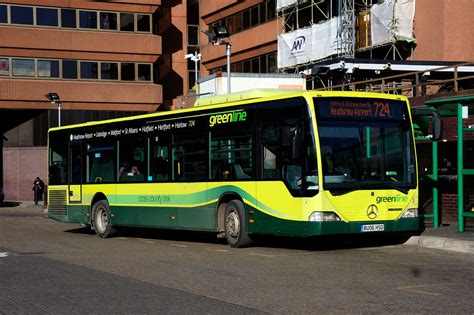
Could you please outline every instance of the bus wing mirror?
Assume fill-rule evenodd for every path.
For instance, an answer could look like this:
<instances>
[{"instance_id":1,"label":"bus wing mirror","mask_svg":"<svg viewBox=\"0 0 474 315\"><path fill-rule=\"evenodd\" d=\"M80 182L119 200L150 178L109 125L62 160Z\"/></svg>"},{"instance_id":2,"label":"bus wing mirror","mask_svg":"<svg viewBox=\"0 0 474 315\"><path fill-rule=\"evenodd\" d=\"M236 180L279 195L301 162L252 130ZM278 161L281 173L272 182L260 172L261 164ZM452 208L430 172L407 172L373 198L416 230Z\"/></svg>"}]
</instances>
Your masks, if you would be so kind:
<instances>
[{"instance_id":1,"label":"bus wing mirror","mask_svg":"<svg viewBox=\"0 0 474 315\"><path fill-rule=\"evenodd\" d=\"M443 124L441 116L438 111L428 108L413 108L412 111L413 121L419 126L426 129L428 128L429 120L430 116L432 120L432 137L433 141L438 141L442 139L443 133Z\"/></svg>"}]
</instances>

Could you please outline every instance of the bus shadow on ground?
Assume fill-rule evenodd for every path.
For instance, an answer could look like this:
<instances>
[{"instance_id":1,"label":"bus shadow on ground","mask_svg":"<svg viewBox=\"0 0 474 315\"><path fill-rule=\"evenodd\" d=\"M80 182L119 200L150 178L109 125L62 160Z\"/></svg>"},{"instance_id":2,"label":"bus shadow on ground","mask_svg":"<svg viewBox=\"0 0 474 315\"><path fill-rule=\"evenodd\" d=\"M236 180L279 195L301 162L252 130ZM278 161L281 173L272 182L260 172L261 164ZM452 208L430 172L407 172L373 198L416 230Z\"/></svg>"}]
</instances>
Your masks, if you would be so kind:
<instances>
[{"instance_id":1,"label":"bus shadow on ground","mask_svg":"<svg viewBox=\"0 0 474 315\"><path fill-rule=\"evenodd\" d=\"M226 244L226 240L217 238L216 233L208 232L165 229L142 228L132 227L119 227L116 234L110 238L121 237L142 239L159 240L174 241L194 243L224 244ZM78 234L96 235L95 231L88 227L82 227L78 228L70 229L64 232Z\"/></svg>"},{"instance_id":2,"label":"bus shadow on ground","mask_svg":"<svg viewBox=\"0 0 474 315\"><path fill-rule=\"evenodd\" d=\"M412 235L400 234L373 234L369 235L347 234L348 235L318 236L305 238L285 237L280 237L258 236L254 237L255 241L253 244L259 247L264 247L301 250L314 251L327 251L338 250L379 247L400 245L406 242Z\"/></svg>"},{"instance_id":3,"label":"bus shadow on ground","mask_svg":"<svg viewBox=\"0 0 474 315\"><path fill-rule=\"evenodd\" d=\"M4 201L4 202L0 204L0 206L6 208L10 208L17 207L21 205L21 202L8 201Z\"/></svg>"},{"instance_id":4,"label":"bus shadow on ground","mask_svg":"<svg viewBox=\"0 0 474 315\"><path fill-rule=\"evenodd\" d=\"M325 251L364 248L368 248L400 245L406 242L413 234L396 233L390 234L379 234L375 233L370 235L350 234L345 235L325 236L311 237L307 238L257 235L252 236L253 242L249 247L252 248L273 248L315 251ZM209 232L176 230L126 227L121 227L115 237L125 237L130 238L172 241L190 243L201 243L221 245L227 244L225 238L217 238L216 233ZM94 231L88 227L77 228L65 231L71 233L94 235Z\"/></svg>"}]
</instances>

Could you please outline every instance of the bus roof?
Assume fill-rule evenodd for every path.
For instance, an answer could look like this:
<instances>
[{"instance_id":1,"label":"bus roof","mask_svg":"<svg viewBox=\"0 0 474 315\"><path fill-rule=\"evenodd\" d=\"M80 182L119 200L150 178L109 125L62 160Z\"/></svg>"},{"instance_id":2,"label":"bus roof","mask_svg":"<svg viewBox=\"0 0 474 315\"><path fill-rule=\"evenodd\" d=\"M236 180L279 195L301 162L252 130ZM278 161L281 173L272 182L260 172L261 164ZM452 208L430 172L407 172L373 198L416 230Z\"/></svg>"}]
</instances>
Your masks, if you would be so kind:
<instances>
[{"instance_id":1,"label":"bus roof","mask_svg":"<svg viewBox=\"0 0 474 315\"><path fill-rule=\"evenodd\" d=\"M277 96L281 96L287 94L293 94L303 92L302 90L291 90L269 89L256 89L239 92L237 92L215 96L202 97L197 100L194 105L194 107L220 104L233 102L260 98Z\"/></svg>"},{"instance_id":2,"label":"bus roof","mask_svg":"<svg viewBox=\"0 0 474 315\"><path fill-rule=\"evenodd\" d=\"M296 90L268 89L256 89L246 91L207 97L203 97L196 101L194 107L172 111L160 112L156 112L139 115L118 118L106 120L94 121L71 125L50 128L49 131L53 131L81 127L131 120L150 117L164 116L177 113L182 113L191 112L198 109L203 109L206 107L220 107L225 104L238 106L239 102L260 99L269 99L281 97L283 98L300 96L317 97L348 97L352 96L357 97L382 98L396 100L407 100L406 96L379 93L367 92L339 91L318 91Z\"/></svg>"}]
</instances>

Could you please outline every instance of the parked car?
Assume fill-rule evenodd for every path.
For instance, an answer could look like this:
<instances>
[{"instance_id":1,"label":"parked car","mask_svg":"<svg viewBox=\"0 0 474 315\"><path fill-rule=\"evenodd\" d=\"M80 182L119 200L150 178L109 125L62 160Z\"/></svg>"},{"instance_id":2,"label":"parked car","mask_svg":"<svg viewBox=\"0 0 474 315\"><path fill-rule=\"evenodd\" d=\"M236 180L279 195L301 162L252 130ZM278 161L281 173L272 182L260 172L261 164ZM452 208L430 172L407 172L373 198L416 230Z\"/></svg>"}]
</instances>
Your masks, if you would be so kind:
<instances>
[{"instance_id":1,"label":"parked car","mask_svg":"<svg viewBox=\"0 0 474 315\"><path fill-rule=\"evenodd\" d=\"M3 203L5 195L4 197L4 194L3 188L1 185L0 187L0 205Z\"/></svg>"}]
</instances>

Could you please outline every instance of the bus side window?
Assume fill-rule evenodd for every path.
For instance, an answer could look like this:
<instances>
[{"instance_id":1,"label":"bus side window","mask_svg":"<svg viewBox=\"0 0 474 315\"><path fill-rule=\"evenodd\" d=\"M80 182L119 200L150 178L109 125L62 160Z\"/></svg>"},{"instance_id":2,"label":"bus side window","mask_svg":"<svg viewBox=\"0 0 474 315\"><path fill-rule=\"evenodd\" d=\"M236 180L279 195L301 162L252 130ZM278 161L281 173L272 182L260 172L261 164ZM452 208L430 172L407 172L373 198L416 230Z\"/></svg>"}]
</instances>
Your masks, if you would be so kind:
<instances>
[{"instance_id":1,"label":"bus side window","mask_svg":"<svg viewBox=\"0 0 474 315\"><path fill-rule=\"evenodd\" d=\"M170 167L169 158L169 151L168 147L169 143L169 135L159 135L149 139L149 150L150 154L149 169L149 176L148 181L167 181L169 178L169 171Z\"/></svg>"},{"instance_id":2,"label":"bus side window","mask_svg":"<svg viewBox=\"0 0 474 315\"><path fill-rule=\"evenodd\" d=\"M177 132L173 136L172 156L173 160L173 180L178 181L202 181L206 180L206 156L204 135L200 131L202 130L198 130L194 133Z\"/></svg>"},{"instance_id":3,"label":"bus side window","mask_svg":"<svg viewBox=\"0 0 474 315\"><path fill-rule=\"evenodd\" d=\"M67 134L58 131L56 132L51 132L49 138L50 136L49 161L49 178L48 180L50 185L63 185L67 183L68 171L67 173L68 167L68 141Z\"/></svg>"},{"instance_id":4,"label":"bus side window","mask_svg":"<svg viewBox=\"0 0 474 315\"><path fill-rule=\"evenodd\" d=\"M227 126L214 126L209 130L210 138L210 159L211 165L210 178L216 180L247 180L252 178L254 173L253 152L253 127L252 112L252 108L245 108L247 115L247 120L243 122L239 122L237 126L231 128Z\"/></svg>"},{"instance_id":5,"label":"bus side window","mask_svg":"<svg viewBox=\"0 0 474 315\"><path fill-rule=\"evenodd\" d=\"M145 138L141 137L136 137L131 136L127 137L121 137L119 144L119 182L143 182L145 179Z\"/></svg>"},{"instance_id":6,"label":"bus side window","mask_svg":"<svg viewBox=\"0 0 474 315\"><path fill-rule=\"evenodd\" d=\"M114 182L114 168L113 149L110 147L106 147L102 148L100 147L91 150L89 154L90 162L90 170L89 183L106 182Z\"/></svg>"}]
</instances>

